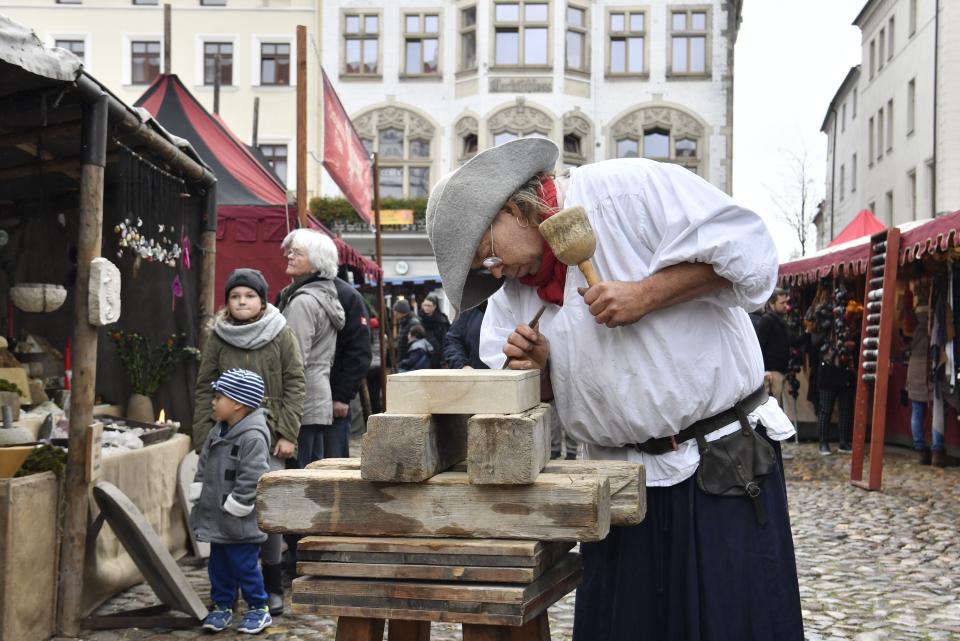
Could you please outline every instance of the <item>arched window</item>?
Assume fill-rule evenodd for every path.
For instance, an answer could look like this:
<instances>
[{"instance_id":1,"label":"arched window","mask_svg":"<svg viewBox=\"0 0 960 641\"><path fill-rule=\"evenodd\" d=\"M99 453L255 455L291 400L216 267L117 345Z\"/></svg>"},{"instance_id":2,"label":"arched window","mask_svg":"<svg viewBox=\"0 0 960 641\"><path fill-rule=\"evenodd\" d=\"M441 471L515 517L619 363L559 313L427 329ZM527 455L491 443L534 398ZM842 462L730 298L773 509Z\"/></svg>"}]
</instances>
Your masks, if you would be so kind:
<instances>
[{"instance_id":1,"label":"arched window","mask_svg":"<svg viewBox=\"0 0 960 641\"><path fill-rule=\"evenodd\" d=\"M477 117L466 115L458 120L454 128L456 136L455 147L457 161L461 164L474 156L478 150L478 136L479 126Z\"/></svg>"},{"instance_id":2,"label":"arched window","mask_svg":"<svg viewBox=\"0 0 960 641\"><path fill-rule=\"evenodd\" d=\"M435 154L435 127L417 113L401 107L390 106L372 110L354 119L354 124L368 152L379 154L380 179L380 197L428 197L431 184L431 175Z\"/></svg>"},{"instance_id":3,"label":"arched window","mask_svg":"<svg viewBox=\"0 0 960 641\"><path fill-rule=\"evenodd\" d=\"M585 115L576 108L563 116L563 165L568 168L582 165L588 163L592 158L593 139L592 134L592 125Z\"/></svg>"},{"instance_id":4,"label":"arched window","mask_svg":"<svg viewBox=\"0 0 960 641\"><path fill-rule=\"evenodd\" d=\"M643 157L680 164L699 174L705 166L702 142L705 138L705 130L701 122L689 114L676 108L660 106L638 108L617 120L611 128L611 156L624 158L629 157Z\"/></svg>"},{"instance_id":5,"label":"arched window","mask_svg":"<svg viewBox=\"0 0 960 641\"><path fill-rule=\"evenodd\" d=\"M519 138L537 137L544 138L549 138L553 130L554 123L551 115L535 107L526 105L524 98L518 97L515 104L496 112L488 121L488 128L493 146Z\"/></svg>"}]
</instances>

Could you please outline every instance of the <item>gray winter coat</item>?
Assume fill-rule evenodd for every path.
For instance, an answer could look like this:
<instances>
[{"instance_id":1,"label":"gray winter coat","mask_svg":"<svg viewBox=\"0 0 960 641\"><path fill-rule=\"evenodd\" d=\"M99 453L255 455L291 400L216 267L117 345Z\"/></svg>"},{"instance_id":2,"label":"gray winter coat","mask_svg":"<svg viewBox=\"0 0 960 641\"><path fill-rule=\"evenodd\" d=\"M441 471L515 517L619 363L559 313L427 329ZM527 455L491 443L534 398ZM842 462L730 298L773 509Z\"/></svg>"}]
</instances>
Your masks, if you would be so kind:
<instances>
[{"instance_id":1,"label":"gray winter coat","mask_svg":"<svg viewBox=\"0 0 960 641\"><path fill-rule=\"evenodd\" d=\"M293 292L283 309L283 314L298 340L303 358L306 387L302 421L302 425L331 425L333 421L330 373L335 354L337 334L344 327L345 315L333 282L328 279L305 283Z\"/></svg>"},{"instance_id":2,"label":"gray winter coat","mask_svg":"<svg viewBox=\"0 0 960 641\"><path fill-rule=\"evenodd\" d=\"M242 543L262 543L268 536L258 529L255 508L256 490L259 479L269 468L269 445L271 437L266 424L264 409L257 409L233 425L224 436L220 436L222 423L217 423L210 431L199 458L196 475L189 496L197 501L190 515L190 523L198 540L221 544Z\"/></svg>"}]
</instances>

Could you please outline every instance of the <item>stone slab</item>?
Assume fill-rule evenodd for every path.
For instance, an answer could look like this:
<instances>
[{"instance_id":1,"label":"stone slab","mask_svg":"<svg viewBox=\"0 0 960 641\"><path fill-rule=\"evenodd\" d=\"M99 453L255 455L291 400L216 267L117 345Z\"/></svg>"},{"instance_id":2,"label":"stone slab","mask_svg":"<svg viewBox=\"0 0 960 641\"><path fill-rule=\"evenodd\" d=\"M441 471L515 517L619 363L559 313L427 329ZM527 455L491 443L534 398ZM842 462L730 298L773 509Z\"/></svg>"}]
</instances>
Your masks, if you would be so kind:
<instances>
[{"instance_id":1,"label":"stone slab","mask_svg":"<svg viewBox=\"0 0 960 641\"><path fill-rule=\"evenodd\" d=\"M387 379L387 412L404 414L510 414L524 412L536 406L540 401L539 370L444 370L424 370L390 375Z\"/></svg>"}]
</instances>

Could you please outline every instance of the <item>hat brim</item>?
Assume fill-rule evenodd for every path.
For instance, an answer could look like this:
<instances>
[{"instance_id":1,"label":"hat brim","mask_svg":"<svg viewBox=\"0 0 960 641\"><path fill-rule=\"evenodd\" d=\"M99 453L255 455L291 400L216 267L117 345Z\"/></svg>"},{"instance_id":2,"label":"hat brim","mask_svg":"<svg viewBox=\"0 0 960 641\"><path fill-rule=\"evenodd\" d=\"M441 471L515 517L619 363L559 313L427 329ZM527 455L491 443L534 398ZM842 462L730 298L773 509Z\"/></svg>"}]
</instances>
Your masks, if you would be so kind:
<instances>
[{"instance_id":1,"label":"hat brim","mask_svg":"<svg viewBox=\"0 0 960 641\"><path fill-rule=\"evenodd\" d=\"M474 307L488 298L502 286L503 280L470 268L481 238L509 197L533 176L553 171L559 156L559 149L551 140L536 138L526 138L512 141L484 151L438 182L431 193L426 210L427 231L435 254L445 294L455 308L462 310Z\"/></svg>"}]
</instances>

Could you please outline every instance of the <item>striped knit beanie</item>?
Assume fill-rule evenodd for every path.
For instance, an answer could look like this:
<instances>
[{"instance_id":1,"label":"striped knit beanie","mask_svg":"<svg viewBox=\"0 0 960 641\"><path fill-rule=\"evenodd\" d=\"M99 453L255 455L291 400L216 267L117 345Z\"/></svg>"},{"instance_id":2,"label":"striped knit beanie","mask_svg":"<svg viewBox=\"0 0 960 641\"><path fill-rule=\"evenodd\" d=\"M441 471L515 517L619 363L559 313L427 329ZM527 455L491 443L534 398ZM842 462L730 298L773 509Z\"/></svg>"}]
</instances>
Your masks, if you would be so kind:
<instances>
[{"instance_id":1,"label":"striped knit beanie","mask_svg":"<svg viewBox=\"0 0 960 641\"><path fill-rule=\"evenodd\" d=\"M256 409L261 406L265 392L265 386L262 378L252 371L237 368L228 370L217 380L210 384L214 391L246 406Z\"/></svg>"}]
</instances>

